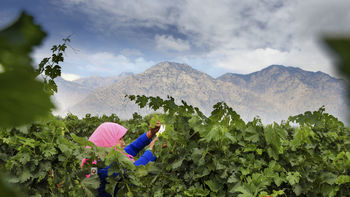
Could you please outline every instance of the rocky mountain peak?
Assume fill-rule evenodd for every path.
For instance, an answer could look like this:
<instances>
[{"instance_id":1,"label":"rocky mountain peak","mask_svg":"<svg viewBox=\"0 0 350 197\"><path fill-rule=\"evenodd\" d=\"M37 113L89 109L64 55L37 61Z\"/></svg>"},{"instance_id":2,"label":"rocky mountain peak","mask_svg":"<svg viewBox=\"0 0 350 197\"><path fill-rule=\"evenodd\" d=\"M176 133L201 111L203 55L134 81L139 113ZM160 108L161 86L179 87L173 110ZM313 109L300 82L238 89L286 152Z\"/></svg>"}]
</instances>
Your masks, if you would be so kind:
<instances>
[{"instance_id":1,"label":"rocky mountain peak","mask_svg":"<svg viewBox=\"0 0 350 197\"><path fill-rule=\"evenodd\" d=\"M172 62L164 61L166 62L161 62L153 66L145 71L144 74L157 73L181 73L183 72L189 74L201 75L205 73L203 73L197 70L186 64L184 64ZM209 76L208 74L207 76Z\"/></svg>"},{"instance_id":2,"label":"rocky mountain peak","mask_svg":"<svg viewBox=\"0 0 350 197\"><path fill-rule=\"evenodd\" d=\"M290 74L302 72L306 72L305 71L299 68L295 67L289 67L281 65L272 65L265 68L260 71L249 74L247 75L251 76L262 75L266 77L270 77L282 74L282 73L286 74Z\"/></svg>"},{"instance_id":3,"label":"rocky mountain peak","mask_svg":"<svg viewBox=\"0 0 350 197\"><path fill-rule=\"evenodd\" d=\"M263 71L267 71L274 72L283 70L287 70L288 67L286 67L282 65L271 65L267 67L261 70Z\"/></svg>"}]
</instances>

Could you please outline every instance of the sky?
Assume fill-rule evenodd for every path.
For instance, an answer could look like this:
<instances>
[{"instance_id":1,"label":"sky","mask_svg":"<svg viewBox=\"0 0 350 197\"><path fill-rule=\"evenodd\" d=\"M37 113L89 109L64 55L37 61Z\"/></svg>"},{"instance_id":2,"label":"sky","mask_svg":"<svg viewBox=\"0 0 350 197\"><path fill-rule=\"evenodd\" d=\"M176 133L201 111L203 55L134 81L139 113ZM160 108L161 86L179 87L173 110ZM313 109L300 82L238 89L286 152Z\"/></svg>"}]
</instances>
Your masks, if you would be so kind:
<instances>
[{"instance_id":1,"label":"sky","mask_svg":"<svg viewBox=\"0 0 350 197\"><path fill-rule=\"evenodd\" d=\"M339 73L334 70L335 57L331 56L323 41L323 37L350 35L350 0L209 0L68 0L0 0L0 30L10 24L23 10L34 16L35 22L39 24L48 34L41 46L35 49L32 55L35 62L40 62L41 59L50 55L50 49L52 45L62 43L62 39L70 35L71 41L65 55L65 59L62 65L62 77L68 80L92 76L113 76L125 72L140 73L160 62L165 61L184 63L213 77L218 77L228 72L246 74L257 71L274 64L297 67L310 71L321 71L337 77Z\"/></svg>"}]
</instances>

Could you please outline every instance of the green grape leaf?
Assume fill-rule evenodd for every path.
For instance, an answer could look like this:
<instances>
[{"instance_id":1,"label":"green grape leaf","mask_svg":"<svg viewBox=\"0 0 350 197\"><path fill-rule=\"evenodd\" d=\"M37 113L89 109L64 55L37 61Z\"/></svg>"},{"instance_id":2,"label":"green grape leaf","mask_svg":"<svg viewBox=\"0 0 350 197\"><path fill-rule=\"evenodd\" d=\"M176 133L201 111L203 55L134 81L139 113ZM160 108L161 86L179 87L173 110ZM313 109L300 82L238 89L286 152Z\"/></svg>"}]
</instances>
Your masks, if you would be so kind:
<instances>
[{"instance_id":1,"label":"green grape leaf","mask_svg":"<svg viewBox=\"0 0 350 197\"><path fill-rule=\"evenodd\" d=\"M350 183L350 176L346 175L341 175L337 177L336 180L336 184L340 185L343 184Z\"/></svg>"},{"instance_id":2,"label":"green grape leaf","mask_svg":"<svg viewBox=\"0 0 350 197\"><path fill-rule=\"evenodd\" d=\"M123 151L122 150L118 150L113 148L113 149L106 157L107 161L108 159L108 164L112 163L114 161L118 161L120 164L122 166L132 170L136 169L136 167L130 159L119 151Z\"/></svg>"},{"instance_id":3,"label":"green grape leaf","mask_svg":"<svg viewBox=\"0 0 350 197\"><path fill-rule=\"evenodd\" d=\"M278 176L277 176L273 178L274 181L277 186L280 186L284 181L284 179Z\"/></svg>"},{"instance_id":4,"label":"green grape leaf","mask_svg":"<svg viewBox=\"0 0 350 197\"><path fill-rule=\"evenodd\" d=\"M238 180L234 174L233 174L228 178L227 182L230 183L235 183L239 181L239 178Z\"/></svg>"},{"instance_id":5,"label":"green grape leaf","mask_svg":"<svg viewBox=\"0 0 350 197\"><path fill-rule=\"evenodd\" d=\"M27 153L22 153L21 155L20 153L19 159L18 159L20 163L24 165L25 164L29 161L30 161L30 155Z\"/></svg>"},{"instance_id":6,"label":"green grape leaf","mask_svg":"<svg viewBox=\"0 0 350 197\"><path fill-rule=\"evenodd\" d=\"M299 182L301 175L299 172L288 172L287 175L286 180L287 178L287 181L291 184L289 185L294 185L298 183L299 183Z\"/></svg>"},{"instance_id":7,"label":"green grape leaf","mask_svg":"<svg viewBox=\"0 0 350 197\"><path fill-rule=\"evenodd\" d=\"M329 184L329 185L333 185L336 181L337 177L336 175L330 172L325 172L323 173L322 173L320 177L321 177L322 182L325 182Z\"/></svg>"},{"instance_id":8,"label":"green grape leaf","mask_svg":"<svg viewBox=\"0 0 350 197\"><path fill-rule=\"evenodd\" d=\"M302 187L298 184L296 185L295 185L293 189L294 193L298 196L302 193Z\"/></svg>"},{"instance_id":9,"label":"green grape leaf","mask_svg":"<svg viewBox=\"0 0 350 197\"><path fill-rule=\"evenodd\" d=\"M86 137L80 137L76 135L73 133L71 133L71 137L72 137L74 141L81 145L86 146L90 146L90 147L94 146L93 142L89 141Z\"/></svg>"},{"instance_id":10,"label":"green grape leaf","mask_svg":"<svg viewBox=\"0 0 350 197\"><path fill-rule=\"evenodd\" d=\"M179 168L181 166L184 159L185 158L181 158L179 159L172 164L172 168L175 169Z\"/></svg>"},{"instance_id":11,"label":"green grape leaf","mask_svg":"<svg viewBox=\"0 0 350 197\"><path fill-rule=\"evenodd\" d=\"M25 169L25 171L24 169L22 173L19 177L20 184L21 183L22 183L28 180L32 175L29 170Z\"/></svg>"},{"instance_id":12,"label":"green grape leaf","mask_svg":"<svg viewBox=\"0 0 350 197\"><path fill-rule=\"evenodd\" d=\"M57 152L55 148L54 147L46 146L46 149L43 150L43 153L45 157L49 157L55 155Z\"/></svg>"},{"instance_id":13,"label":"green grape leaf","mask_svg":"<svg viewBox=\"0 0 350 197\"><path fill-rule=\"evenodd\" d=\"M84 192L88 197L92 197L96 196L96 190L99 186L100 185L100 181L98 177L99 176L92 176L89 178L84 178L81 182L82 187L84 188Z\"/></svg>"},{"instance_id":14,"label":"green grape leaf","mask_svg":"<svg viewBox=\"0 0 350 197\"><path fill-rule=\"evenodd\" d=\"M151 118L150 123L150 127L153 128L156 126L157 121L160 121L162 124L164 122L162 118L158 115L155 115Z\"/></svg>"},{"instance_id":15,"label":"green grape leaf","mask_svg":"<svg viewBox=\"0 0 350 197\"><path fill-rule=\"evenodd\" d=\"M257 127L253 125L251 125L247 126L244 130L243 129L245 137L244 138L249 141L255 143L259 141L260 139L259 131L258 127Z\"/></svg>"},{"instance_id":16,"label":"green grape leaf","mask_svg":"<svg viewBox=\"0 0 350 197\"><path fill-rule=\"evenodd\" d=\"M200 178L206 176L210 174L210 170L207 169L209 168L205 168L201 170L200 171L200 172L195 174L193 177L195 179Z\"/></svg>"},{"instance_id":17,"label":"green grape leaf","mask_svg":"<svg viewBox=\"0 0 350 197\"><path fill-rule=\"evenodd\" d=\"M205 189L201 188L191 187L191 188L185 191L184 192L185 195L190 196L208 196L210 192L210 190Z\"/></svg>"},{"instance_id":18,"label":"green grape leaf","mask_svg":"<svg viewBox=\"0 0 350 197\"><path fill-rule=\"evenodd\" d=\"M216 182L212 180L207 180L206 179L205 184L209 186L210 190L214 192L218 192L220 190L221 186Z\"/></svg>"},{"instance_id":19,"label":"green grape leaf","mask_svg":"<svg viewBox=\"0 0 350 197\"><path fill-rule=\"evenodd\" d=\"M237 187L234 191L236 192L240 192L241 193L237 196L240 197L254 197L254 195L250 190L250 189L245 186L241 186Z\"/></svg>"},{"instance_id":20,"label":"green grape leaf","mask_svg":"<svg viewBox=\"0 0 350 197\"><path fill-rule=\"evenodd\" d=\"M141 165L137 167L135 172L135 176L136 175L140 177L146 176L148 173L147 168L146 170L145 166Z\"/></svg>"}]
</instances>

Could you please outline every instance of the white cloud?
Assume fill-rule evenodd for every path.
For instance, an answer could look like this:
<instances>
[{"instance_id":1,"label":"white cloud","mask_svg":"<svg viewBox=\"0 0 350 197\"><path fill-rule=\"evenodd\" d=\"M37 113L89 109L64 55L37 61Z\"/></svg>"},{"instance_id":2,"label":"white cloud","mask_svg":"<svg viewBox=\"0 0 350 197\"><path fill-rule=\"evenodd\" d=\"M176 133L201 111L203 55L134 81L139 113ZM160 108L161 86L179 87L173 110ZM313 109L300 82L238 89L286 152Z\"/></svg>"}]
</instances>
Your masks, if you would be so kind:
<instances>
[{"instance_id":1,"label":"white cloud","mask_svg":"<svg viewBox=\"0 0 350 197\"><path fill-rule=\"evenodd\" d=\"M64 58L64 62L59 65L62 67L62 77L74 78L74 75L80 77L85 77L93 75L106 76L111 76L118 75L123 72L128 72L139 73L143 71L151 66L156 64L155 62L146 60L141 56L136 56L128 57L120 54L116 54L107 51L97 52L73 49L68 47L65 52ZM50 57L48 45L47 47L38 49L34 51L33 56L34 61L36 66L44 57ZM70 76L68 75L64 76L64 74L74 74Z\"/></svg>"},{"instance_id":2,"label":"white cloud","mask_svg":"<svg viewBox=\"0 0 350 197\"><path fill-rule=\"evenodd\" d=\"M206 59L212 59L215 65L219 67L224 68L232 72L238 73L242 73L247 74L264 68L270 65L275 64L290 66L296 66L306 70L315 71L321 70L330 74L335 75L332 65L330 60L319 53L310 53L306 51L290 50L292 51L280 51L275 49L267 48L260 48L253 50L236 50L216 51L208 55ZM322 69L319 65L323 65Z\"/></svg>"},{"instance_id":3,"label":"white cloud","mask_svg":"<svg viewBox=\"0 0 350 197\"><path fill-rule=\"evenodd\" d=\"M209 55L216 59L217 59L216 64L217 66L222 67L235 72L242 73L248 73L253 72L275 63L282 61L286 54L277 50L269 48L264 49L246 50L234 50L228 51L228 50L220 52L215 52Z\"/></svg>"},{"instance_id":4,"label":"white cloud","mask_svg":"<svg viewBox=\"0 0 350 197\"><path fill-rule=\"evenodd\" d=\"M66 80L69 81L73 81L78 79L81 78L79 75L68 73L61 73L61 77Z\"/></svg>"},{"instance_id":5,"label":"white cloud","mask_svg":"<svg viewBox=\"0 0 350 197\"><path fill-rule=\"evenodd\" d=\"M145 60L143 57L138 57L133 59L127 57L123 55L117 55L110 52L91 52L81 51L71 56L67 55L63 64L63 69L68 68L73 70L74 69L76 73L88 73L86 72L92 73L96 75L108 76L117 75L123 72L129 72L138 73L151 66L155 63L154 62Z\"/></svg>"},{"instance_id":6,"label":"white cloud","mask_svg":"<svg viewBox=\"0 0 350 197\"><path fill-rule=\"evenodd\" d=\"M319 42L320 37L329 33L350 33L350 26L348 22L350 18L350 1L346 0L306 0L267 0L263 1L249 0L220 0L216 1L206 0L177 1L167 0L161 1L151 0L147 1L139 0L132 1L112 0L92 0L88 1L64 0L65 8L78 9L90 15L90 21L96 28L104 32L108 31L113 33L121 28L125 28L131 31L136 27L155 28L162 29L166 33L155 32L149 36L156 39L154 48L161 50L186 51L187 55L182 55L176 59L185 59L189 57L202 58L208 58L208 62L213 62L212 66L245 73L255 71L270 64L281 64L298 66L311 70L320 70L326 72L332 72L330 57L321 48ZM176 39L175 33L171 35L170 27L175 27L176 33L184 35L187 40ZM127 61L120 57L113 57L122 62Z\"/></svg>"},{"instance_id":7,"label":"white cloud","mask_svg":"<svg viewBox=\"0 0 350 197\"><path fill-rule=\"evenodd\" d=\"M143 1L141 0L130 1L116 0L92 0L88 1L74 0L62 0L60 3L54 2L58 7L63 6L64 10L68 12L70 11L66 9L78 9L84 12L89 14L91 16L90 20L91 19L97 16L98 20L93 20L90 22L98 23L107 27L111 26L112 29L128 26L138 26L149 27L156 26L161 28L165 28L164 24L169 24L173 23L172 21L176 20L176 15L172 15L173 11L169 9L176 7L178 2L170 1L164 1L160 2L156 0Z\"/></svg>"},{"instance_id":8,"label":"white cloud","mask_svg":"<svg viewBox=\"0 0 350 197\"><path fill-rule=\"evenodd\" d=\"M173 36L169 35L157 35L155 36L156 48L159 50L167 50L180 51L185 51L190 50L190 45L188 42L178 38L176 40Z\"/></svg>"},{"instance_id":9,"label":"white cloud","mask_svg":"<svg viewBox=\"0 0 350 197\"><path fill-rule=\"evenodd\" d=\"M295 31L300 34L296 36L300 37L305 36L305 37L314 36L316 35L321 36L325 34L339 34L350 33L350 27L349 23L350 17L350 1L346 0L336 0L330 1L322 0L324 1L314 0L307 1L303 1L299 3L294 12L296 16L296 22L299 21L298 29Z\"/></svg>"}]
</instances>

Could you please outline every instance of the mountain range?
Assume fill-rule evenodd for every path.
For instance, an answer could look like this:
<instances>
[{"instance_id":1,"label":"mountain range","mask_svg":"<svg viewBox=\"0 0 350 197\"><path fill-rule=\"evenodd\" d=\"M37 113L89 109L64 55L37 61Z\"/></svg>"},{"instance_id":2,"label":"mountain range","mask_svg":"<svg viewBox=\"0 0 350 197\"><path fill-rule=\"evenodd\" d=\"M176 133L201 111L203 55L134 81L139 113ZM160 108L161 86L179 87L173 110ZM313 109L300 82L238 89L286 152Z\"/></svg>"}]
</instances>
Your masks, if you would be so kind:
<instances>
[{"instance_id":1,"label":"mountain range","mask_svg":"<svg viewBox=\"0 0 350 197\"><path fill-rule=\"evenodd\" d=\"M266 123L277 122L287 119L290 115L294 115L308 111L318 110L321 106L325 106L327 112L345 121L346 107L344 80L334 78L322 72L314 72L306 71L296 67L288 67L280 65L272 65L260 71L244 75L231 73L227 73L217 78L214 78L187 65L171 62L161 62L139 74L126 73L113 77L91 77L69 82L62 79L57 80L58 92L55 96L55 100L59 103L59 109L56 113L62 116L68 112L81 116L87 113L98 115L116 113L121 119L131 118L133 112L144 114L153 112L149 109L140 110L137 105L125 98L125 94L134 95L159 96L166 99L168 95L175 98L176 102L183 100L192 105L198 107L207 115L212 111L212 107L216 102L224 101L238 113L245 121L249 121L258 116Z\"/></svg>"}]
</instances>

